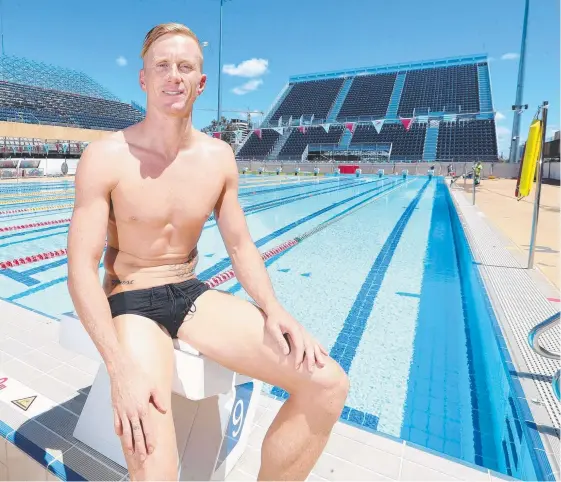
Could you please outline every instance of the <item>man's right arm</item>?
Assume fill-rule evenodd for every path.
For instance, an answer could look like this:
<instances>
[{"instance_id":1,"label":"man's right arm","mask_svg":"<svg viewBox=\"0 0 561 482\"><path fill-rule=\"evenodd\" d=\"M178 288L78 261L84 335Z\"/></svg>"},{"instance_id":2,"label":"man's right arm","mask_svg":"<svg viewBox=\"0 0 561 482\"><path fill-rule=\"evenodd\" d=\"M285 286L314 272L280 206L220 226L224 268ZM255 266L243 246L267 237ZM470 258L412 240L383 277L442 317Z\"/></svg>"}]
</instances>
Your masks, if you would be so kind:
<instances>
[{"instance_id":1,"label":"man's right arm","mask_svg":"<svg viewBox=\"0 0 561 482\"><path fill-rule=\"evenodd\" d=\"M99 262L104 249L110 208L110 195L117 182L117 175L110 165L109 159L111 155L106 143L111 141L102 140L89 145L79 161L75 178L75 200L73 213L69 228L67 252L68 258L68 288L76 311L82 323L101 355L110 374L122 365L122 355L106 295L99 280Z\"/></svg>"}]
</instances>

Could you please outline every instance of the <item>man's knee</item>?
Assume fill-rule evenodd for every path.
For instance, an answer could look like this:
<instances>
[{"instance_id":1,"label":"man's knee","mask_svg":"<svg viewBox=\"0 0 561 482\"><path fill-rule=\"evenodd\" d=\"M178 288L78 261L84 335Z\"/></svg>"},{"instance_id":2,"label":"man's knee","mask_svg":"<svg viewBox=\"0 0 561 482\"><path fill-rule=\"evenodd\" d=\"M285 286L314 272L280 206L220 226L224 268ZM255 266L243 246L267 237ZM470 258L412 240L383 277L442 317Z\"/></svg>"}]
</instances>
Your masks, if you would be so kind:
<instances>
[{"instance_id":1,"label":"man's knee","mask_svg":"<svg viewBox=\"0 0 561 482\"><path fill-rule=\"evenodd\" d=\"M330 358L329 361L323 369L316 369L318 376L312 378L314 381L310 388L312 392L312 397L315 395L316 400L314 402L315 406L329 412L334 412L337 416L344 406L349 391L350 385L348 376L339 364Z\"/></svg>"}]
</instances>

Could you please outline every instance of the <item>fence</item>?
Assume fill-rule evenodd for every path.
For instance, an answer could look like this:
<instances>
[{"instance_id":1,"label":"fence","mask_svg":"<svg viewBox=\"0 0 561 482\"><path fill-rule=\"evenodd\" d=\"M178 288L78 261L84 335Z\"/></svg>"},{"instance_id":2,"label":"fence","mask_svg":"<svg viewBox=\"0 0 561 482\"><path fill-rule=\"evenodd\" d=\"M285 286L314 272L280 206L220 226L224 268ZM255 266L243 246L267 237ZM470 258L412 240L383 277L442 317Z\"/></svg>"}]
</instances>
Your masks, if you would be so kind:
<instances>
[{"instance_id":1,"label":"fence","mask_svg":"<svg viewBox=\"0 0 561 482\"><path fill-rule=\"evenodd\" d=\"M79 159L73 158L66 158L19 159L0 160L0 179L14 179L40 177L53 177L69 175L75 175Z\"/></svg>"},{"instance_id":2,"label":"fence","mask_svg":"<svg viewBox=\"0 0 561 482\"><path fill-rule=\"evenodd\" d=\"M473 162L452 162L448 160L437 160L433 162L417 161L383 162L352 162L359 165L363 174L376 174L379 169L384 169L386 174L400 174L402 169L407 169L411 175L426 175L433 166L437 175L445 175L450 164L452 171L459 175L467 174L472 170ZM327 162L319 162L302 161L298 158L277 160L270 160L254 158L238 158L237 162L240 170L246 167L251 171L255 171L262 166L266 172L275 172L277 168L281 167L284 173L293 173L295 168L300 168L301 172L313 172L313 168L320 168L320 173L327 174L334 173L340 164L344 164L348 161L337 159ZM519 164L501 163L483 163L482 177L494 176L500 178L514 179L518 177Z\"/></svg>"}]
</instances>

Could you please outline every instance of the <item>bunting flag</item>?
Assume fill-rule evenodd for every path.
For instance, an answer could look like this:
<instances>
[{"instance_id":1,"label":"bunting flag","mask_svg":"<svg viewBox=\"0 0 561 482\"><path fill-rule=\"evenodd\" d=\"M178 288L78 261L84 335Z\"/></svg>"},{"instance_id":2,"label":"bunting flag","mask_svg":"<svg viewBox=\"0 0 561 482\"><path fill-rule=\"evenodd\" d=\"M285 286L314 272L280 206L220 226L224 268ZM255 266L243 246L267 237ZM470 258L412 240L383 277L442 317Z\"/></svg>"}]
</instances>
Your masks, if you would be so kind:
<instances>
[{"instance_id":1,"label":"bunting flag","mask_svg":"<svg viewBox=\"0 0 561 482\"><path fill-rule=\"evenodd\" d=\"M262 138L262 130L260 129L256 129L253 131L255 135L257 135L261 140Z\"/></svg>"},{"instance_id":2,"label":"bunting flag","mask_svg":"<svg viewBox=\"0 0 561 482\"><path fill-rule=\"evenodd\" d=\"M304 126L299 126L298 129L302 134L305 134L306 132L306 127Z\"/></svg>"},{"instance_id":3,"label":"bunting flag","mask_svg":"<svg viewBox=\"0 0 561 482\"><path fill-rule=\"evenodd\" d=\"M45 143L44 142L43 147L44 151L47 152L49 151L49 144Z\"/></svg>"},{"instance_id":4,"label":"bunting flag","mask_svg":"<svg viewBox=\"0 0 561 482\"><path fill-rule=\"evenodd\" d=\"M440 121L438 120L430 120L429 125L430 128L435 128L439 126Z\"/></svg>"},{"instance_id":5,"label":"bunting flag","mask_svg":"<svg viewBox=\"0 0 561 482\"><path fill-rule=\"evenodd\" d=\"M217 132L213 132L212 135L215 139L216 138L220 139L221 137L221 132L219 131L215 131Z\"/></svg>"},{"instance_id":6,"label":"bunting flag","mask_svg":"<svg viewBox=\"0 0 561 482\"><path fill-rule=\"evenodd\" d=\"M380 133L384 124L384 119L380 119L378 120L374 120L373 123L376 130L378 134Z\"/></svg>"},{"instance_id":7,"label":"bunting flag","mask_svg":"<svg viewBox=\"0 0 561 482\"><path fill-rule=\"evenodd\" d=\"M354 133L355 123L349 122L347 123L345 123L345 127L352 133Z\"/></svg>"},{"instance_id":8,"label":"bunting flag","mask_svg":"<svg viewBox=\"0 0 561 482\"><path fill-rule=\"evenodd\" d=\"M406 130L409 130L412 123L413 118L406 118L400 117L400 121L401 121Z\"/></svg>"},{"instance_id":9,"label":"bunting flag","mask_svg":"<svg viewBox=\"0 0 561 482\"><path fill-rule=\"evenodd\" d=\"M27 144L26 147L27 150L29 154L31 154L33 147L31 144Z\"/></svg>"},{"instance_id":10,"label":"bunting flag","mask_svg":"<svg viewBox=\"0 0 561 482\"><path fill-rule=\"evenodd\" d=\"M68 146L69 147L68 143L64 143L62 145L63 151L65 154L68 150Z\"/></svg>"},{"instance_id":11,"label":"bunting flag","mask_svg":"<svg viewBox=\"0 0 561 482\"><path fill-rule=\"evenodd\" d=\"M284 131L284 128L282 127L277 127L272 129L281 135L283 135Z\"/></svg>"},{"instance_id":12,"label":"bunting flag","mask_svg":"<svg viewBox=\"0 0 561 482\"><path fill-rule=\"evenodd\" d=\"M327 134L329 131L330 125L328 122L327 124L323 124L321 125Z\"/></svg>"}]
</instances>

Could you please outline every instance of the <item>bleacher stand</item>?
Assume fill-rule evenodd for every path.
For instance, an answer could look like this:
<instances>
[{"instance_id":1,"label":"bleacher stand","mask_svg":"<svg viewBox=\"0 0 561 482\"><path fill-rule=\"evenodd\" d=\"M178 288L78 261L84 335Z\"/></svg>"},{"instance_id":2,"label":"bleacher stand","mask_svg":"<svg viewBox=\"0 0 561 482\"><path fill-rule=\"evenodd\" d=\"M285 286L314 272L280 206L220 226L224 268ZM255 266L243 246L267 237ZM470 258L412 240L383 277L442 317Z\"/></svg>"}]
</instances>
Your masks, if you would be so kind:
<instances>
[{"instance_id":1,"label":"bleacher stand","mask_svg":"<svg viewBox=\"0 0 561 482\"><path fill-rule=\"evenodd\" d=\"M269 129L263 129L261 132L261 138L256 134L253 131L250 136L237 154L241 158L255 158L262 159L269 153L277 140L280 136L279 132Z\"/></svg>"},{"instance_id":2,"label":"bleacher stand","mask_svg":"<svg viewBox=\"0 0 561 482\"><path fill-rule=\"evenodd\" d=\"M488 67L488 58L484 55L469 56L302 75L290 77L288 90L273 107L262 127L262 140L253 134L237 154L238 158L257 157L277 160L332 159L352 156L369 163L380 157L371 153L391 151L388 161L426 161L476 159L493 161L498 159L496 132ZM272 129L280 126L291 130L280 137ZM324 127L330 130L325 134Z\"/></svg>"},{"instance_id":3,"label":"bleacher stand","mask_svg":"<svg viewBox=\"0 0 561 482\"><path fill-rule=\"evenodd\" d=\"M287 120L291 116L295 119L305 115L311 116L313 114L318 118L326 118L337 95L344 81L343 77L324 80L312 81L295 83L292 87L290 91L269 121L273 123L281 117Z\"/></svg>"},{"instance_id":4,"label":"bleacher stand","mask_svg":"<svg viewBox=\"0 0 561 482\"><path fill-rule=\"evenodd\" d=\"M440 159L451 159L460 161L483 160L493 160L497 158L496 132L494 121L490 120L481 120L477 121L440 122L437 149L437 157Z\"/></svg>"},{"instance_id":5,"label":"bleacher stand","mask_svg":"<svg viewBox=\"0 0 561 482\"><path fill-rule=\"evenodd\" d=\"M378 134L374 126L370 124L364 124L357 126L351 141L350 147L363 143L381 143L392 142L391 160L418 160L422 159L427 124L413 123L408 132L401 123L396 123L392 124L386 123L380 133Z\"/></svg>"},{"instance_id":6,"label":"bleacher stand","mask_svg":"<svg viewBox=\"0 0 561 482\"><path fill-rule=\"evenodd\" d=\"M115 130L127 127L141 120L144 116L130 105L116 101L63 92L26 85L10 83L0 81L0 120L12 120L17 119L18 113L22 114L26 122L54 125L61 125L104 130Z\"/></svg>"},{"instance_id":7,"label":"bleacher stand","mask_svg":"<svg viewBox=\"0 0 561 482\"><path fill-rule=\"evenodd\" d=\"M433 112L479 112L479 97L477 65L468 65L412 70L407 73L398 111L398 115L405 117L412 116L415 108L429 109Z\"/></svg>"},{"instance_id":8,"label":"bleacher stand","mask_svg":"<svg viewBox=\"0 0 561 482\"><path fill-rule=\"evenodd\" d=\"M308 144L338 144L343 133L344 127L339 125L334 125L330 127L329 132L327 132L321 127L307 127L304 134L297 129L294 129L291 133L279 154L279 158L284 159L300 159L305 149Z\"/></svg>"},{"instance_id":9,"label":"bleacher stand","mask_svg":"<svg viewBox=\"0 0 561 482\"><path fill-rule=\"evenodd\" d=\"M350 89L340 110L337 117L338 120L352 120L359 117L366 116L377 118L381 118L385 116L393 89L397 73L394 73L360 76L355 77Z\"/></svg>"},{"instance_id":10,"label":"bleacher stand","mask_svg":"<svg viewBox=\"0 0 561 482\"><path fill-rule=\"evenodd\" d=\"M83 72L12 56L0 56L0 121L7 121L54 125L104 130L115 130L122 129L140 121L144 116L142 109L121 101Z\"/></svg>"}]
</instances>

